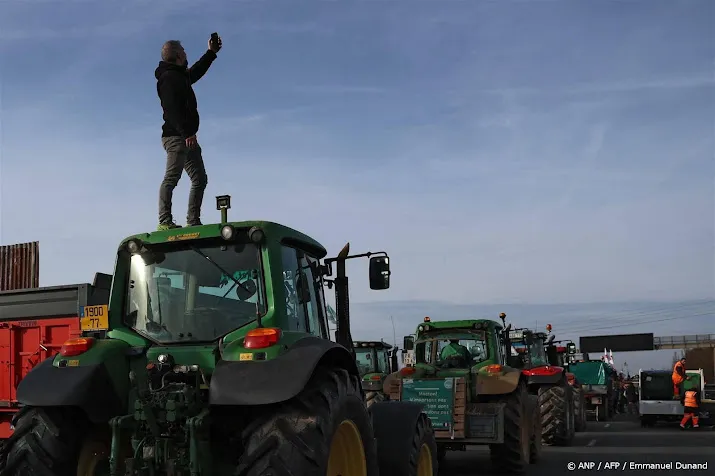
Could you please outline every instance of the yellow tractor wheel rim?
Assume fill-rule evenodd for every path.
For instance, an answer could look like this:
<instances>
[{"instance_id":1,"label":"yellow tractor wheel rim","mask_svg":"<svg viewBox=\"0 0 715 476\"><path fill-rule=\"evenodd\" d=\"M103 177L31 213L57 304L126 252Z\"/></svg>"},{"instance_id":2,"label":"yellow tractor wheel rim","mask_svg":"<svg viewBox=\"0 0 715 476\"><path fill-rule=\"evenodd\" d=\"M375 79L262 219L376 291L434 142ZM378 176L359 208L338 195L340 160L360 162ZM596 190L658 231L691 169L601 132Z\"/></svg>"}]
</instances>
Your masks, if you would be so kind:
<instances>
[{"instance_id":1,"label":"yellow tractor wheel rim","mask_svg":"<svg viewBox=\"0 0 715 476\"><path fill-rule=\"evenodd\" d=\"M418 458L417 471L417 476L433 476L433 459L431 450L427 444L423 444L420 449Z\"/></svg>"},{"instance_id":2,"label":"yellow tractor wheel rim","mask_svg":"<svg viewBox=\"0 0 715 476\"><path fill-rule=\"evenodd\" d=\"M363 442L359 431L355 423L349 420L344 420L338 427L332 439L328 461L328 465L327 476L367 476L367 467Z\"/></svg>"},{"instance_id":3,"label":"yellow tractor wheel rim","mask_svg":"<svg viewBox=\"0 0 715 476\"><path fill-rule=\"evenodd\" d=\"M109 469L108 465L109 457L109 448L105 442L96 440L87 440L82 446L79 455L77 469L77 476L109 476Z\"/></svg>"}]
</instances>

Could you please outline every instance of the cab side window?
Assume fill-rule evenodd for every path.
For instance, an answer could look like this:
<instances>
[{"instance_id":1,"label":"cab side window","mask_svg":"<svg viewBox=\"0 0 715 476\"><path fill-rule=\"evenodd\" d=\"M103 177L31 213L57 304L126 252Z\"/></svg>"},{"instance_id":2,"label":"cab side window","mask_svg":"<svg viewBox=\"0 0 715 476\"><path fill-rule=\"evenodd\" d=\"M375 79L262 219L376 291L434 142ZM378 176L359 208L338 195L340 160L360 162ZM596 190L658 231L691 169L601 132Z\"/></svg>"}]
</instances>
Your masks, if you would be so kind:
<instances>
[{"instance_id":1,"label":"cab side window","mask_svg":"<svg viewBox=\"0 0 715 476\"><path fill-rule=\"evenodd\" d=\"M307 306L301 299L300 288L301 282L299 278L301 274L299 264L298 251L294 248L283 246L281 255L283 280L285 295L285 309L289 324L289 329L292 331L308 332L307 317Z\"/></svg>"},{"instance_id":2,"label":"cab side window","mask_svg":"<svg viewBox=\"0 0 715 476\"><path fill-rule=\"evenodd\" d=\"M298 280L303 288L303 298L306 309L307 321L307 332L314 335L323 337L323 327L321 321L321 313L319 309L318 298L315 285L315 279L312 268L306 255L302 252L298 251L300 267Z\"/></svg>"},{"instance_id":3,"label":"cab side window","mask_svg":"<svg viewBox=\"0 0 715 476\"><path fill-rule=\"evenodd\" d=\"M505 343L501 331L495 329L493 336L492 342L496 347L494 354L497 359L498 359L498 363L503 365L508 364L508 360L505 351Z\"/></svg>"},{"instance_id":4,"label":"cab side window","mask_svg":"<svg viewBox=\"0 0 715 476\"><path fill-rule=\"evenodd\" d=\"M325 338L329 338L328 333L328 324L323 281L320 266L320 262L315 258L309 255L304 255L305 271L307 281L310 285L312 299L311 300L312 305L309 310L309 324L311 328L310 332L316 335Z\"/></svg>"}]
</instances>

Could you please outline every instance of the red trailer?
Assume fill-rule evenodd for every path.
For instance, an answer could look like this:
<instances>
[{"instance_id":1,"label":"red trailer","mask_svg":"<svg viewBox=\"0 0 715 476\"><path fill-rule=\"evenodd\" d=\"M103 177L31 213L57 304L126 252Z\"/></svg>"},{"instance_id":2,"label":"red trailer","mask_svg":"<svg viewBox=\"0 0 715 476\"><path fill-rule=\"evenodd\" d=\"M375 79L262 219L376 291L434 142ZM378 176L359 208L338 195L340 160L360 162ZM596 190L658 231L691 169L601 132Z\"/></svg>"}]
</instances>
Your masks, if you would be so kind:
<instances>
[{"instance_id":1,"label":"red trailer","mask_svg":"<svg viewBox=\"0 0 715 476\"><path fill-rule=\"evenodd\" d=\"M83 284L4 291L0 291L0 439L8 438L12 433L10 425L13 415L19 410L16 398L16 389L21 379L42 360L55 356L67 339L98 330L89 328L89 320L81 319L85 306L98 306L106 308L109 300L110 275L97 273L93 284Z\"/></svg>"}]
</instances>

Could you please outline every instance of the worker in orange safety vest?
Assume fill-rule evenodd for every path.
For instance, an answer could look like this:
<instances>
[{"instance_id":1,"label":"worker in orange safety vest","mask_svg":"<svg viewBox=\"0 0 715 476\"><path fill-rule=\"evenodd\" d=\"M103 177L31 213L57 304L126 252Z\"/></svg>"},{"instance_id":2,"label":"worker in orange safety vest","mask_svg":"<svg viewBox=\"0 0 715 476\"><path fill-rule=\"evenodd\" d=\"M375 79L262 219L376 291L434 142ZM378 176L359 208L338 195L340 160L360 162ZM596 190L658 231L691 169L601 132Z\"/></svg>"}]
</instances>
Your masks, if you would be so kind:
<instances>
[{"instance_id":1,"label":"worker in orange safety vest","mask_svg":"<svg viewBox=\"0 0 715 476\"><path fill-rule=\"evenodd\" d=\"M696 389L688 389L681 398L681 402L684 407L684 416L679 426L684 430L687 422L692 418L693 428L699 428L699 417L698 417L701 400L700 392Z\"/></svg>"},{"instance_id":2,"label":"worker in orange safety vest","mask_svg":"<svg viewBox=\"0 0 715 476\"><path fill-rule=\"evenodd\" d=\"M690 380L686 373L686 360L687 359L683 358L676 362L673 369L672 378L674 393L675 398L681 397L682 393L682 385L685 380Z\"/></svg>"}]
</instances>

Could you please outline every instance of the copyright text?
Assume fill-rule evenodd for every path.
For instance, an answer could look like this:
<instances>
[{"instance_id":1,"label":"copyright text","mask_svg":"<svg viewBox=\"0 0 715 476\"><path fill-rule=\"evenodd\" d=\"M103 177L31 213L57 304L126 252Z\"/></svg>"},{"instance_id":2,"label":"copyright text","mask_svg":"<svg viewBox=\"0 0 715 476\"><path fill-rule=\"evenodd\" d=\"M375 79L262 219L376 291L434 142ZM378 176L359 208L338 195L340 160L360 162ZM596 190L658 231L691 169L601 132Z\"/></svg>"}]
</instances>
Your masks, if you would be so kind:
<instances>
[{"instance_id":1,"label":"copyright text","mask_svg":"<svg viewBox=\"0 0 715 476\"><path fill-rule=\"evenodd\" d=\"M567 469L571 471L581 470L592 471L626 471L633 470L637 471L648 470L683 470L687 471L700 470L708 470L708 463L665 462L661 463L642 463L627 461L596 462L588 461L582 461L580 462L568 462Z\"/></svg>"}]
</instances>

